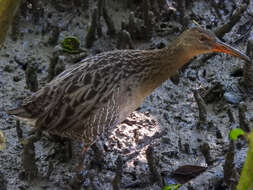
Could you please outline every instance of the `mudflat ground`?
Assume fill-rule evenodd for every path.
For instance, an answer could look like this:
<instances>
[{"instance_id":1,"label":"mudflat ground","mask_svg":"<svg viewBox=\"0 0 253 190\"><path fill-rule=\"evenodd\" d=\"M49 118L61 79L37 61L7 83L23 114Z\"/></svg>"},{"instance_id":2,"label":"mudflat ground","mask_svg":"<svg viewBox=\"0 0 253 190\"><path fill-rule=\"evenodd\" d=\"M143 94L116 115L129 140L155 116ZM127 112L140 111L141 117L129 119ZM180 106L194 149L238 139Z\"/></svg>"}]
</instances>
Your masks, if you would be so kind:
<instances>
[{"instance_id":1,"label":"mudflat ground","mask_svg":"<svg viewBox=\"0 0 253 190\"><path fill-rule=\"evenodd\" d=\"M102 31L100 36L96 34L96 38L90 47L86 49L86 37L91 23L93 10L97 5L98 1L70 1L60 0L54 1L44 0L37 3L24 2L3 47L0 52L0 128L6 136L6 150L0 152L0 190L28 189L39 190L84 189L117 190L119 185L120 189L129 190L160 190L165 185L173 183L184 183L180 189L210 190L231 189L232 183L228 182L226 173L231 173L223 170L227 154L230 153L228 135L231 128L240 126L238 110L240 106L246 105L247 109L244 113L249 124L253 121L253 116L251 102L242 85L242 69L244 65L243 61L223 54L215 55L208 59L202 56L195 59L181 70L173 80L168 80L148 97L137 111L130 115L128 119L112 131L108 136L100 139L96 145L103 147L103 151L90 150L86 157L86 176L82 184L77 187L73 185L80 153L82 147L80 142L72 142L72 158L68 159L65 154L66 142L60 141L47 134L43 134L41 140L35 143L35 159L38 172L38 177L29 182L22 165L22 153L23 147L17 134L17 125L16 120L6 114L6 110L17 106L23 98L32 93L28 87L25 75L27 68L31 65L35 66L39 89L46 83L50 74L49 67L52 58L59 49L61 41L68 36L75 36L80 40L81 48L85 50L81 55L62 53L58 55L59 59L57 68L61 70L75 64L76 60L102 52L122 48L146 49L161 48L168 44L185 29L194 26L193 20L197 21L200 25L214 31L228 22L235 12L243 3L247 3L246 10L241 13L239 21L235 23L231 30L224 35L223 40L245 53L248 39L253 37L252 22L253 1L212 1L180 1L176 2L168 0L170 7L162 0L151 2L148 7L151 25L148 31L142 28L145 24L145 1L139 0L124 1L112 0L106 0L105 6L116 29L115 36L108 34L108 26L101 16L100 23ZM247 144L239 139L234 149L234 164L230 172L239 172L242 166L247 149ZM199 125L199 108L192 92L197 89L206 103L207 119L204 125ZM133 38L130 47L120 36L123 21L127 26L131 13L135 17L136 25L125 27ZM179 175L178 182L171 174L178 168L187 165L203 166L203 173L196 172L196 168L187 168L181 169L186 176ZM24 137L28 136L28 132L31 128L23 123L19 123ZM122 163L117 165L119 155L122 159ZM185 178L190 176L198 176L190 180ZM96 162L102 153L101 163ZM120 180L116 180L115 176L121 176ZM235 117L233 122L230 112Z\"/></svg>"}]
</instances>

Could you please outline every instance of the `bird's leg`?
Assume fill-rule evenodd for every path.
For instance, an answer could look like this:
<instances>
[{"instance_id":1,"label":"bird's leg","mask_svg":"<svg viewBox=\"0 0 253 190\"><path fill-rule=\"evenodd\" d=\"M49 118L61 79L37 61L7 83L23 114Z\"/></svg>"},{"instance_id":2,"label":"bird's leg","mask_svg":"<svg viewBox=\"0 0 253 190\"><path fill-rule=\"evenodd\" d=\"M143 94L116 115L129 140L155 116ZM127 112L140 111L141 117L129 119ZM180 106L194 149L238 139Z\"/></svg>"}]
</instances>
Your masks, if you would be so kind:
<instances>
[{"instance_id":1,"label":"bird's leg","mask_svg":"<svg viewBox=\"0 0 253 190\"><path fill-rule=\"evenodd\" d=\"M92 149L94 153L94 158L91 162L87 163L84 163L90 146L84 146L82 149L80 157L80 160L76 169L76 174L71 183L70 182L70 186L74 189L80 189L83 184L85 183L86 179L90 177L88 172L87 169L88 167L89 169L93 166L95 166L101 169L103 165L102 164L104 163L103 154L100 153L104 151L100 148L102 148L100 144L96 142L92 145L91 146Z\"/></svg>"},{"instance_id":2,"label":"bird's leg","mask_svg":"<svg viewBox=\"0 0 253 190\"><path fill-rule=\"evenodd\" d=\"M88 153L89 147L90 146L84 146L82 149L79 162L77 167L76 170L78 173L82 173L82 172L85 168L84 169L84 164L83 163L85 159L85 155Z\"/></svg>"},{"instance_id":3,"label":"bird's leg","mask_svg":"<svg viewBox=\"0 0 253 190\"><path fill-rule=\"evenodd\" d=\"M72 188L73 189L81 189L81 187L83 183L85 180L86 175L87 173L84 167L84 164L85 156L88 152L89 148L89 146L84 146L82 149L79 162L76 168L76 175L75 175L70 183L70 185Z\"/></svg>"},{"instance_id":4,"label":"bird's leg","mask_svg":"<svg viewBox=\"0 0 253 190\"><path fill-rule=\"evenodd\" d=\"M93 158L91 164L92 166L90 167L96 167L100 169L101 170L103 166L104 162L104 149L102 145L98 142L94 143L91 147L94 153Z\"/></svg>"},{"instance_id":5,"label":"bird's leg","mask_svg":"<svg viewBox=\"0 0 253 190\"><path fill-rule=\"evenodd\" d=\"M89 146L84 146L82 150L82 155L83 155L88 152Z\"/></svg>"}]
</instances>

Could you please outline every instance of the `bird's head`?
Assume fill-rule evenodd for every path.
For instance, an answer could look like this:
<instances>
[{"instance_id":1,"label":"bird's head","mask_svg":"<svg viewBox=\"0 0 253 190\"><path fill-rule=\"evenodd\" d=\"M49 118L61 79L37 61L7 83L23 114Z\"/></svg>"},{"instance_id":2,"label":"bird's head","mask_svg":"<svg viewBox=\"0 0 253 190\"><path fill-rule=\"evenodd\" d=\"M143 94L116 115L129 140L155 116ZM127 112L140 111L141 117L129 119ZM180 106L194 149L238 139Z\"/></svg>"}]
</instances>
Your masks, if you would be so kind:
<instances>
[{"instance_id":1,"label":"bird's head","mask_svg":"<svg viewBox=\"0 0 253 190\"><path fill-rule=\"evenodd\" d=\"M200 54L216 52L221 52L235 56L240 58L246 61L250 61L249 57L232 47L220 41L215 35L215 34L210 31L203 29L199 27L195 27L190 29L189 29L182 33L179 38L178 40L179 44L183 45L183 47L188 54L192 57Z\"/></svg>"}]
</instances>

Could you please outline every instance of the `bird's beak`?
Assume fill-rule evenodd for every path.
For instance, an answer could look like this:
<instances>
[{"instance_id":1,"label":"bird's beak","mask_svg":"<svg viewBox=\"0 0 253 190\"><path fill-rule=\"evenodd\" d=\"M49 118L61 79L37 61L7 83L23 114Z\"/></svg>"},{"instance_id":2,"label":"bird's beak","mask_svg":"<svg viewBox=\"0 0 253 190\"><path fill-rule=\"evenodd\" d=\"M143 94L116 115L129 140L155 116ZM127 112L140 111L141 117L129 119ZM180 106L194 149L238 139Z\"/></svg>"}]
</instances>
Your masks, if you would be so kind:
<instances>
[{"instance_id":1,"label":"bird's beak","mask_svg":"<svg viewBox=\"0 0 253 190\"><path fill-rule=\"evenodd\" d=\"M236 49L224 43L219 40L217 40L213 46L212 49L213 52L221 52L235 56L240 58L248 62L250 62L250 61L249 57L242 53Z\"/></svg>"}]
</instances>

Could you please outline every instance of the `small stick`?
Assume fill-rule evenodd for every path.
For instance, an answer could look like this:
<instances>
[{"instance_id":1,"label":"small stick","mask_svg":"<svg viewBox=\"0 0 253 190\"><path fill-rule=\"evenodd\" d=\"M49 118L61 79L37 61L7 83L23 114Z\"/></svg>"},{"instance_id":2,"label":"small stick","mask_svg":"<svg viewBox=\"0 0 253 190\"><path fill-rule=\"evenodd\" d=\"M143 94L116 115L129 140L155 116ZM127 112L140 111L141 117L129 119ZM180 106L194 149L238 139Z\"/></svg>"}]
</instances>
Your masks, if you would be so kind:
<instances>
[{"instance_id":1,"label":"small stick","mask_svg":"<svg viewBox=\"0 0 253 190\"><path fill-rule=\"evenodd\" d=\"M134 46L133 41L131 35L128 31L123 29L119 34L119 36L117 44L117 48L120 49L125 49L129 48L130 49L134 49Z\"/></svg>"},{"instance_id":2,"label":"small stick","mask_svg":"<svg viewBox=\"0 0 253 190\"><path fill-rule=\"evenodd\" d=\"M228 116L231 124L235 123L235 117L233 112L232 111L230 106L228 106L227 111Z\"/></svg>"},{"instance_id":3,"label":"small stick","mask_svg":"<svg viewBox=\"0 0 253 190\"><path fill-rule=\"evenodd\" d=\"M153 28L152 21L154 17L154 16L153 12L149 9L151 9L150 1L148 0L144 0L143 3L143 15L145 30L144 28L145 32L145 36L148 40L151 36Z\"/></svg>"},{"instance_id":4,"label":"small stick","mask_svg":"<svg viewBox=\"0 0 253 190\"><path fill-rule=\"evenodd\" d=\"M156 166L157 164L154 157L154 151L152 145L151 145L147 148L146 152L146 156L149 168L152 175L151 181L153 182L157 181L159 186L162 187L163 185L163 181L161 176Z\"/></svg>"},{"instance_id":5,"label":"small stick","mask_svg":"<svg viewBox=\"0 0 253 190\"><path fill-rule=\"evenodd\" d=\"M203 99L199 94L197 90L193 90L195 100L196 100L198 106L199 112L199 124L205 124L207 121L207 116L206 105Z\"/></svg>"},{"instance_id":6,"label":"small stick","mask_svg":"<svg viewBox=\"0 0 253 190\"><path fill-rule=\"evenodd\" d=\"M22 156L22 164L25 171L25 175L28 181L32 181L34 179L38 176L38 169L36 165L35 150L34 143L38 141L40 139L41 135L41 133L39 132L35 135L30 137L22 141L24 142L22 142L24 149L23 147Z\"/></svg>"},{"instance_id":7,"label":"small stick","mask_svg":"<svg viewBox=\"0 0 253 190\"><path fill-rule=\"evenodd\" d=\"M123 166L123 161L120 155L117 159L116 164L117 164L116 173L116 174L112 182L113 190L118 190L122 189L120 187L120 183L122 178Z\"/></svg>"},{"instance_id":8,"label":"small stick","mask_svg":"<svg viewBox=\"0 0 253 190\"><path fill-rule=\"evenodd\" d=\"M88 32L86 36L86 47L89 48L91 47L96 38L95 37L96 32L97 28L97 22L98 12L97 8L95 8L92 15L92 19L91 24L88 30Z\"/></svg>"},{"instance_id":9,"label":"small stick","mask_svg":"<svg viewBox=\"0 0 253 190\"><path fill-rule=\"evenodd\" d=\"M247 9L247 4L242 4L235 12L231 17L227 23L226 23L222 26L218 28L214 31L215 35L219 38L223 38L226 33L230 32L234 25L240 20L241 16ZM205 56L203 56L203 58L201 60L202 63L206 62L206 61L216 55L216 53L212 53L212 54Z\"/></svg>"},{"instance_id":10,"label":"small stick","mask_svg":"<svg viewBox=\"0 0 253 190\"><path fill-rule=\"evenodd\" d=\"M225 158L225 163L223 167L224 171L224 180L226 184L229 188L230 189L236 189L237 181L239 180L239 176L237 171L236 170L234 160L235 150L235 146L233 141L230 141L230 143L228 151Z\"/></svg>"},{"instance_id":11,"label":"small stick","mask_svg":"<svg viewBox=\"0 0 253 190\"><path fill-rule=\"evenodd\" d=\"M243 80L244 86L246 90L248 95L252 98L253 98L253 69L252 62L246 62L243 68ZM247 44L247 48L246 53L250 58L252 61L253 57L253 39L249 39Z\"/></svg>"},{"instance_id":12,"label":"small stick","mask_svg":"<svg viewBox=\"0 0 253 190\"><path fill-rule=\"evenodd\" d=\"M50 61L49 66L47 71L48 73L47 77L47 81L49 82L56 76L55 71L55 69L59 59L58 53L56 52L55 51L50 59Z\"/></svg>"},{"instance_id":13,"label":"small stick","mask_svg":"<svg viewBox=\"0 0 253 190\"><path fill-rule=\"evenodd\" d=\"M210 152L210 147L208 143L204 143L200 146L200 150L204 156L207 164L209 166L213 164L213 160L211 155Z\"/></svg>"},{"instance_id":14,"label":"small stick","mask_svg":"<svg viewBox=\"0 0 253 190\"><path fill-rule=\"evenodd\" d=\"M35 65L31 64L27 64L26 71L25 69L25 74L26 84L27 88L33 92L36 92L38 89L37 71L37 69Z\"/></svg>"},{"instance_id":15,"label":"small stick","mask_svg":"<svg viewBox=\"0 0 253 190\"><path fill-rule=\"evenodd\" d=\"M102 35L102 31L101 20L102 15L103 17L103 12L105 5L105 0L98 0L97 8L98 8L97 24L97 32L99 37L103 36Z\"/></svg>"},{"instance_id":16,"label":"small stick","mask_svg":"<svg viewBox=\"0 0 253 190\"><path fill-rule=\"evenodd\" d=\"M239 105L239 122L240 128L244 130L246 132L250 132L249 124L246 118L247 107L246 107L245 103L241 102Z\"/></svg>"},{"instance_id":17,"label":"small stick","mask_svg":"<svg viewBox=\"0 0 253 190\"><path fill-rule=\"evenodd\" d=\"M135 19L134 12L130 12L129 17L128 29L129 33L133 36L132 37L135 37L133 35L135 34L136 27L135 29L136 24Z\"/></svg>"},{"instance_id":18,"label":"small stick","mask_svg":"<svg viewBox=\"0 0 253 190\"><path fill-rule=\"evenodd\" d=\"M95 143L91 146L91 147L94 153L94 160L93 158L92 163L101 170L102 170L102 169L104 166L105 162L104 157L104 153L103 146L101 145L97 142Z\"/></svg>"},{"instance_id":19,"label":"small stick","mask_svg":"<svg viewBox=\"0 0 253 190\"><path fill-rule=\"evenodd\" d=\"M115 25L114 25L113 21L109 15L107 10L105 6L104 5L103 12L103 16L108 28L108 32L107 33L111 36L115 35L116 33Z\"/></svg>"},{"instance_id":20,"label":"small stick","mask_svg":"<svg viewBox=\"0 0 253 190\"><path fill-rule=\"evenodd\" d=\"M60 32L60 28L57 26L53 26L52 33L51 31L50 36L48 40L48 44L52 46L55 46L57 43L59 38Z\"/></svg>"},{"instance_id":21,"label":"small stick","mask_svg":"<svg viewBox=\"0 0 253 190\"><path fill-rule=\"evenodd\" d=\"M18 140L21 141L23 137L23 132L21 128L20 127L20 122L18 119L16 122L16 129Z\"/></svg>"},{"instance_id":22,"label":"small stick","mask_svg":"<svg viewBox=\"0 0 253 190\"><path fill-rule=\"evenodd\" d=\"M48 179L50 178L52 171L53 173L54 167L53 163L54 162L50 161L49 162L48 168L46 173L45 178Z\"/></svg>"},{"instance_id":23,"label":"small stick","mask_svg":"<svg viewBox=\"0 0 253 190\"><path fill-rule=\"evenodd\" d=\"M234 14L233 14L227 23L217 29L216 28L215 34L218 38L222 38L226 33L230 32L234 25L241 19L241 15L243 14L246 9L247 11L247 4L243 4L237 9L236 10Z\"/></svg>"}]
</instances>

